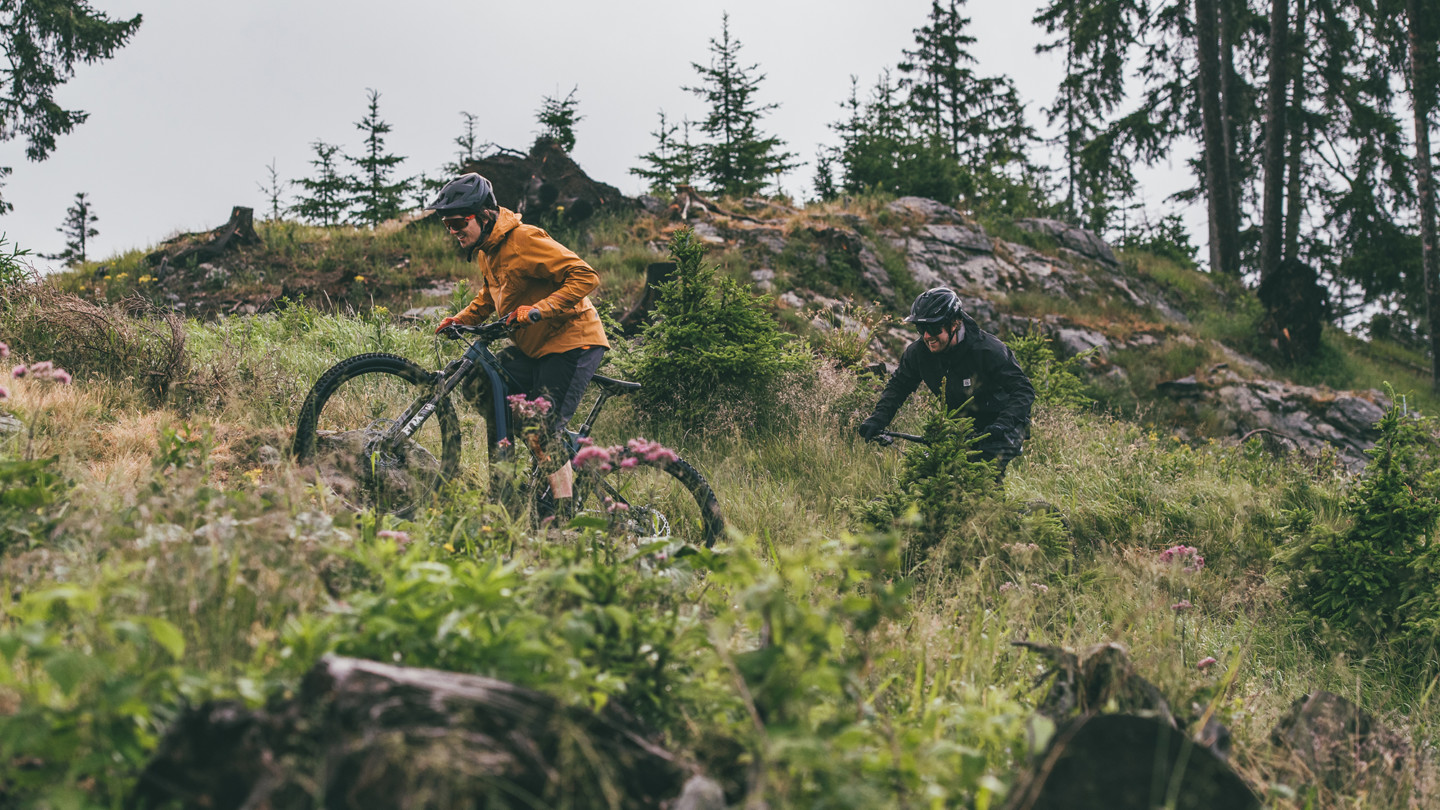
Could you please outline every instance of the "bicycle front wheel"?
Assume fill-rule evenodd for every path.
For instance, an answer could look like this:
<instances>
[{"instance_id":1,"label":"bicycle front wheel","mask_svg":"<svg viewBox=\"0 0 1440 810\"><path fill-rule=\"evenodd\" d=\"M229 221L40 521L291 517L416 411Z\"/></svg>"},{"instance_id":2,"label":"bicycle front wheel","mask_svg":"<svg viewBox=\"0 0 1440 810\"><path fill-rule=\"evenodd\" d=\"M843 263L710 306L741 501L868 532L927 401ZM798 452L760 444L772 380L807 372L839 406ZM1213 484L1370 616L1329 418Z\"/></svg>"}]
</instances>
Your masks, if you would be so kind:
<instances>
[{"instance_id":1,"label":"bicycle front wheel","mask_svg":"<svg viewBox=\"0 0 1440 810\"><path fill-rule=\"evenodd\" d=\"M649 461L631 457L626 465L617 461L609 470L594 470L582 476L577 494L582 512L603 516L625 532L643 542L676 540L710 547L724 535L725 524L720 504L711 486L697 469L682 459Z\"/></svg>"},{"instance_id":2,"label":"bicycle front wheel","mask_svg":"<svg viewBox=\"0 0 1440 810\"><path fill-rule=\"evenodd\" d=\"M461 441L459 422L453 406L446 398L411 438L392 447L383 447L380 441L387 429L416 405L430 399L435 391L435 375L403 357L376 353L353 356L335 365L319 379L300 408L293 450L298 462L315 466L318 479L357 511L371 509L406 517L431 500L438 488L459 472Z\"/></svg>"}]
</instances>

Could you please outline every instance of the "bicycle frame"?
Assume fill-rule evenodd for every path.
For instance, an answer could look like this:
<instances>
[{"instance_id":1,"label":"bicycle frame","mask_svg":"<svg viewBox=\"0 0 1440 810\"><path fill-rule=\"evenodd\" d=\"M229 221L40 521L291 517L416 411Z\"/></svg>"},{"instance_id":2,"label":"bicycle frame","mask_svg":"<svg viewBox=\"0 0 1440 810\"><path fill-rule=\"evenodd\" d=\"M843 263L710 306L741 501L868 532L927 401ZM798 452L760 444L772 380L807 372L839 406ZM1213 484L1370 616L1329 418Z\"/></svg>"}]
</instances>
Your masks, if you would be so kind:
<instances>
[{"instance_id":1,"label":"bicycle frame","mask_svg":"<svg viewBox=\"0 0 1440 810\"><path fill-rule=\"evenodd\" d=\"M512 330L499 321L480 327L455 325L448 328L457 338L464 333L477 336L463 355L436 373L436 391L430 398L418 400L389 427L379 440L381 446L387 448L398 447L413 436L435 411L441 401L447 397L479 367L486 375L490 384L495 437L502 460L510 453L505 441L511 439L508 398L510 391L519 389L519 385L500 363L499 359L488 347L490 342L508 334ZM588 437L595 421L604 404L614 393L601 386L597 399L583 423L576 430L564 429L561 434L566 451L571 457L578 451L581 439Z\"/></svg>"}]
</instances>

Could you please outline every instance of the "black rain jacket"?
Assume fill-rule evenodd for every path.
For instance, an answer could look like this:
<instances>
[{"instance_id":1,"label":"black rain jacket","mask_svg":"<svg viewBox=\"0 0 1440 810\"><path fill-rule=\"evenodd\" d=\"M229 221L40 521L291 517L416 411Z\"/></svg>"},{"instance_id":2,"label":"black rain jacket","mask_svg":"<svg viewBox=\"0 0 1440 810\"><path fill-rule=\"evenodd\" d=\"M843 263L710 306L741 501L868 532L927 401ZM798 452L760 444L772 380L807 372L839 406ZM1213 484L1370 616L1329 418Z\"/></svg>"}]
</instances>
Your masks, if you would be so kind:
<instances>
[{"instance_id":1,"label":"black rain jacket","mask_svg":"<svg viewBox=\"0 0 1440 810\"><path fill-rule=\"evenodd\" d=\"M1028 435L1031 408L1035 398L1034 389L1009 347L992 334L982 331L968 314L961 314L966 333L959 344L937 353L930 352L921 338L911 343L904 351L869 421L879 421L881 429L889 424L900 407L922 382L953 411L973 400L960 414L973 418L977 434L991 434L977 443L976 448L989 456L1012 457L1020 453L1023 441Z\"/></svg>"}]
</instances>

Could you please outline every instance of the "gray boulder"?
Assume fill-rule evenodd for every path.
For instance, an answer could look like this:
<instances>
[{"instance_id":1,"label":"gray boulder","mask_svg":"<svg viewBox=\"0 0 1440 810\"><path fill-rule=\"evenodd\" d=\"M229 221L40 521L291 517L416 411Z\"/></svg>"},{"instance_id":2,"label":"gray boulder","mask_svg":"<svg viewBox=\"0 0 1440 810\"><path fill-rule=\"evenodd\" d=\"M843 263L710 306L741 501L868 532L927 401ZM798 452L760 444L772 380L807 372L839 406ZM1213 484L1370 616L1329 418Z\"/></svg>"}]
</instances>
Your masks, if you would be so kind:
<instances>
[{"instance_id":1,"label":"gray boulder","mask_svg":"<svg viewBox=\"0 0 1440 810\"><path fill-rule=\"evenodd\" d=\"M1111 266L1117 266L1118 262L1111 247L1095 233L1058 220L1043 218L1017 219L1014 224L1021 229L1050 236L1063 248L1073 251L1083 257L1099 261Z\"/></svg>"}]
</instances>

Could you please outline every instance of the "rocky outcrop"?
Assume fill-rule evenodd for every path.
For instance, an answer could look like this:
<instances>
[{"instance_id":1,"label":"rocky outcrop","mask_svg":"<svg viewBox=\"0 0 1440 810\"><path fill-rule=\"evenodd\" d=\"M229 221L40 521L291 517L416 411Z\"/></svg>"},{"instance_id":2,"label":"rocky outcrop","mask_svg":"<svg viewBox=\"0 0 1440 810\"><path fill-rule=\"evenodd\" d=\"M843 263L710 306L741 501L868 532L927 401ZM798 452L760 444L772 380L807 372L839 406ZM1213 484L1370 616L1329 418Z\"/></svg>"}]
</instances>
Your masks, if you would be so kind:
<instances>
[{"instance_id":1,"label":"rocky outcrop","mask_svg":"<svg viewBox=\"0 0 1440 810\"><path fill-rule=\"evenodd\" d=\"M1379 436L1375 424L1392 403L1381 391L1336 391L1327 387L1306 386L1267 379L1247 379L1227 368L1213 368L1208 372L1159 383L1157 389L1183 406L1196 419L1206 416L1217 420L1221 432L1239 437L1262 434L1267 443L1313 455L1332 449L1348 469L1359 472L1369 460L1365 453Z\"/></svg>"},{"instance_id":2,"label":"rocky outcrop","mask_svg":"<svg viewBox=\"0 0 1440 810\"><path fill-rule=\"evenodd\" d=\"M1402 773L1411 755L1408 744L1402 736L1380 724L1369 714L1344 697L1322 690L1297 699L1271 733L1271 742L1288 750L1319 780L1336 789L1357 779L1387 781Z\"/></svg>"},{"instance_id":3,"label":"rocky outcrop","mask_svg":"<svg viewBox=\"0 0 1440 810\"><path fill-rule=\"evenodd\" d=\"M1063 251L1067 251L1083 259L1099 261L1110 266L1117 266L1118 262L1111 247L1093 232L1053 219L1042 218L1018 219L1014 224L1021 229L1044 235L1054 239Z\"/></svg>"},{"instance_id":4,"label":"rocky outcrop","mask_svg":"<svg viewBox=\"0 0 1440 810\"><path fill-rule=\"evenodd\" d=\"M1187 319L1153 278L1120 266L1113 250L1097 234L1051 219L1025 219L1014 224L1037 237L1030 246L995 238L955 208L919 197L904 197L888 203L880 214L867 219L851 213L808 216L789 210L752 206L744 213L721 210L703 198L687 207L688 222L706 242L737 248L757 262L750 276L758 292L777 293L776 306L822 313L812 320L817 329L843 328L861 333L867 328L848 315L851 304L818 291L795 286L783 268L786 257L800 252L825 277L858 281L866 298L901 313L909 302L897 300L897 290L949 286L960 292L972 317L985 329L1001 336L1043 330L1061 358L1087 353L1090 371L1116 385L1131 386L1124 368L1111 362L1118 350L1165 352L1202 343L1186 333ZM1159 384L1157 393L1175 400L1194 424L1218 425L1221 434L1238 439L1259 430L1289 448L1314 453L1331 447L1349 469L1362 469L1375 436L1373 425L1389 402L1377 391L1339 392L1270 380L1271 368L1215 342L1201 352L1226 358L1223 366ZM1037 319L1004 311L1007 297L1022 293L1066 302L1083 301L1096 311L1114 312L1121 327L1108 334L1104 323L1084 322L1053 313ZM871 350L882 363L891 363L914 335L893 327L869 336ZM904 280L893 258L902 259Z\"/></svg>"}]
</instances>

